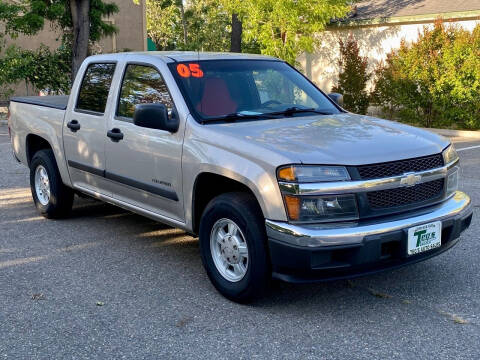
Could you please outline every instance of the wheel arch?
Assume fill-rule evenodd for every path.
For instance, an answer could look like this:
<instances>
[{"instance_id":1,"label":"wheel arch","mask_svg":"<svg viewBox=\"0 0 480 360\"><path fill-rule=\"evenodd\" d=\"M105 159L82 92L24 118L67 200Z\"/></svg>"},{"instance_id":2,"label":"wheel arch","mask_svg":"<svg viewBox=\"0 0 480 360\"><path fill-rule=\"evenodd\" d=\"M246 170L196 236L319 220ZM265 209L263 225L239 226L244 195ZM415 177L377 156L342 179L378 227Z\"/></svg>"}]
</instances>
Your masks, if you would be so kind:
<instances>
[{"instance_id":1,"label":"wheel arch","mask_svg":"<svg viewBox=\"0 0 480 360\"><path fill-rule=\"evenodd\" d=\"M31 162L32 159L36 152L40 151L41 150L52 150L53 152L53 148L49 141L42 137L38 135L34 134L28 134L26 137L26 147L25 145L26 153L26 157L28 166L30 166Z\"/></svg>"},{"instance_id":2,"label":"wheel arch","mask_svg":"<svg viewBox=\"0 0 480 360\"><path fill-rule=\"evenodd\" d=\"M199 229L200 220L205 208L212 199L217 196L229 192L242 192L251 195L256 201L264 217L265 217L265 213L262 207L262 203L259 199L254 190L241 181L227 176L212 172L205 171L198 174L195 179L193 188L191 209L193 233L197 234Z\"/></svg>"}]
</instances>

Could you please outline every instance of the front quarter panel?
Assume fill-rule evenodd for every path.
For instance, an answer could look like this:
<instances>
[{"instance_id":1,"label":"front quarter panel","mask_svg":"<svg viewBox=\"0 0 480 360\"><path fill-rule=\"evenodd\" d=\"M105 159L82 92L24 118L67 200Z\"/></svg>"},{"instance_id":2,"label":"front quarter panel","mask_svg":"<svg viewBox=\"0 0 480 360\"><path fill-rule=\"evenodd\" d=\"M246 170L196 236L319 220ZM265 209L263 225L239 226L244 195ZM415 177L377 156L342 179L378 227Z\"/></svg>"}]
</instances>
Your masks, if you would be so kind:
<instances>
[{"instance_id":1,"label":"front quarter panel","mask_svg":"<svg viewBox=\"0 0 480 360\"><path fill-rule=\"evenodd\" d=\"M193 228L192 217L193 192L196 178L202 173L211 173L221 175L246 185L254 194L263 212L265 218L281 221L287 220L283 202L276 178L276 165L258 161L240 155L228 150L223 146L215 146L210 142L204 141L194 132L204 125L197 124L189 115L185 136L183 160L185 207L187 226ZM214 187L215 183L210 185Z\"/></svg>"}]
</instances>

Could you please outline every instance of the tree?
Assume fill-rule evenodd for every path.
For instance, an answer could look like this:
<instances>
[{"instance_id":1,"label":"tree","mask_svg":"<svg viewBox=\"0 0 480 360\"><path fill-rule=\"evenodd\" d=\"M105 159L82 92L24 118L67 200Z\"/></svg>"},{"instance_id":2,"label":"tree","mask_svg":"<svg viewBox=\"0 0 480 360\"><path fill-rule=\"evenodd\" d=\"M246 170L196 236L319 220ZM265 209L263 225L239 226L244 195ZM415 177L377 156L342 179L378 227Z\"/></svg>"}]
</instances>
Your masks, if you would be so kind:
<instances>
[{"instance_id":1,"label":"tree","mask_svg":"<svg viewBox=\"0 0 480 360\"><path fill-rule=\"evenodd\" d=\"M243 17L246 15L248 7L250 3L249 0L219 0L220 5L224 10L229 18L231 19L230 26L230 52L242 52L243 28Z\"/></svg>"},{"instance_id":2,"label":"tree","mask_svg":"<svg viewBox=\"0 0 480 360\"><path fill-rule=\"evenodd\" d=\"M367 72L368 61L367 57L360 56L359 47L357 41L350 35L346 41L339 39L340 51L340 56L338 64L340 69L338 84L332 88L332 92L337 92L343 94L344 98L344 105L346 109L355 113L366 114L369 104L369 95L366 89L367 83L372 75Z\"/></svg>"},{"instance_id":3,"label":"tree","mask_svg":"<svg viewBox=\"0 0 480 360\"><path fill-rule=\"evenodd\" d=\"M324 29L332 18L344 17L350 9L351 0L183 0L148 0L151 5L148 34L162 48L173 48L182 50L250 52L256 53L260 52L282 58L295 65L297 57L304 51L312 51L318 40L315 34Z\"/></svg>"},{"instance_id":4,"label":"tree","mask_svg":"<svg viewBox=\"0 0 480 360\"><path fill-rule=\"evenodd\" d=\"M176 48L180 39L178 25L177 25L181 20L182 24L183 36L183 41L186 42L187 36L187 30L183 24L181 12L182 6L181 9L176 1L166 0L147 0L146 7L147 33L159 50L168 50Z\"/></svg>"},{"instance_id":5,"label":"tree","mask_svg":"<svg viewBox=\"0 0 480 360\"><path fill-rule=\"evenodd\" d=\"M187 26L185 14L185 10L183 2L183 0L176 0L178 5L180 8L180 12L182 25L183 35L184 45L186 45L188 40L187 30Z\"/></svg>"},{"instance_id":6,"label":"tree","mask_svg":"<svg viewBox=\"0 0 480 360\"><path fill-rule=\"evenodd\" d=\"M237 13L233 13L232 16L231 28L232 28L231 32L231 36L230 51L232 52L236 52L241 53L242 51L242 38L243 26L242 22L239 18L239 16Z\"/></svg>"},{"instance_id":7,"label":"tree","mask_svg":"<svg viewBox=\"0 0 480 360\"><path fill-rule=\"evenodd\" d=\"M230 37L228 31L228 27L230 23L230 19L227 11L219 0L190 0L185 2L185 15L188 31L188 42L179 48L183 50L208 51L228 51L230 44Z\"/></svg>"},{"instance_id":8,"label":"tree","mask_svg":"<svg viewBox=\"0 0 480 360\"><path fill-rule=\"evenodd\" d=\"M227 29L229 24L228 15L220 0L190 0L186 1L176 0L147 0L147 31L148 35L155 43L159 49L166 50L174 49L183 50L214 51L227 51L229 46L229 39Z\"/></svg>"},{"instance_id":9,"label":"tree","mask_svg":"<svg viewBox=\"0 0 480 360\"><path fill-rule=\"evenodd\" d=\"M34 35L44 28L46 20L51 22L52 26L60 30L64 35L63 44L71 49L71 73L73 79L81 63L88 54L89 41L93 42L98 40L103 36L111 35L117 30L115 26L102 20L118 11L118 7L113 3L105 3L101 0L19 0L11 3L0 2L0 22L5 23L5 34L14 38L20 34L29 35Z\"/></svg>"},{"instance_id":10,"label":"tree","mask_svg":"<svg viewBox=\"0 0 480 360\"><path fill-rule=\"evenodd\" d=\"M244 36L247 41L259 41L261 53L275 56L283 59L294 65L299 55L303 52L313 52L315 46L319 40L315 35L324 29L331 19L344 17L350 9L351 1L345 0L243 0L244 6L248 7L248 13L243 17Z\"/></svg>"},{"instance_id":11,"label":"tree","mask_svg":"<svg viewBox=\"0 0 480 360\"><path fill-rule=\"evenodd\" d=\"M90 1L86 0L69 0L72 24L72 81L75 76L83 61L87 57L88 49L88 44L90 36Z\"/></svg>"}]
</instances>

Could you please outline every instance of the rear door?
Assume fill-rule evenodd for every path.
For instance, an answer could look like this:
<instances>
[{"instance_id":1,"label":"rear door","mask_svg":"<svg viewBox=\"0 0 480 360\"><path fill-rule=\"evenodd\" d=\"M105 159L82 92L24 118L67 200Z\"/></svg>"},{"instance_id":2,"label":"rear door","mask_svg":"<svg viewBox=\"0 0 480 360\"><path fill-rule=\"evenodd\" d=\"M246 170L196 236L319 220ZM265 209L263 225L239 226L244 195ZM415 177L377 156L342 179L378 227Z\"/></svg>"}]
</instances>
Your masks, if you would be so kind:
<instances>
[{"instance_id":1,"label":"rear door","mask_svg":"<svg viewBox=\"0 0 480 360\"><path fill-rule=\"evenodd\" d=\"M106 164L105 159L105 145L107 130L106 125L108 100L116 63L90 63L86 69L81 83L78 89L72 89L72 94L78 94L73 106L69 106L64 123L63 135L65 152L70 176L73 186L108 195L112 194L108 190L108 181L104 178Z\"/></svg>"},{"instance_id":2,"label":"rear door","mask_svg":"<svg viewBox=\"0 0 480 360\"><path fill-rule=\"evenodd\" d=\"M172 116L178 116L177 112L167 85L158 68L147 64L127 63L124 68L116 107L109 120L109 132L120 134L120 138L111 138L106 141L106 178L112 180L113 197L121 201L177 221L184 221L181 162L183 139L183 126L175 133L136 126L132 121L136 104L157 103L164 103Z\"/></svg>"}]
</instances>

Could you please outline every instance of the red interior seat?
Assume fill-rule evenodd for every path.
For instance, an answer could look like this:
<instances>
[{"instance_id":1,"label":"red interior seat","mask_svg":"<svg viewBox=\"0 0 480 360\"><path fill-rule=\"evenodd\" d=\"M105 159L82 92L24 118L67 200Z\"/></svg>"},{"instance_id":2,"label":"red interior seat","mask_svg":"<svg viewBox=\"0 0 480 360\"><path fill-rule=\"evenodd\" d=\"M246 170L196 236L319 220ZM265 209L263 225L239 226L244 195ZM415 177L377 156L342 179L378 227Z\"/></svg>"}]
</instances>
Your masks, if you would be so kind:
<instances>
[{"instance_id":1,"label":"red interior seat","mask_svg":"<svg viewBox=\"0 0 480 360\"><path fill-rule=\"evenodd\" d=\"M206 79L202 98L196 107L199 112L207 116L218 116L225 115L236 112L239 105L234 101L232 99L225 80L220 78L209 78Z\"/></svg>"}]
</instances>

